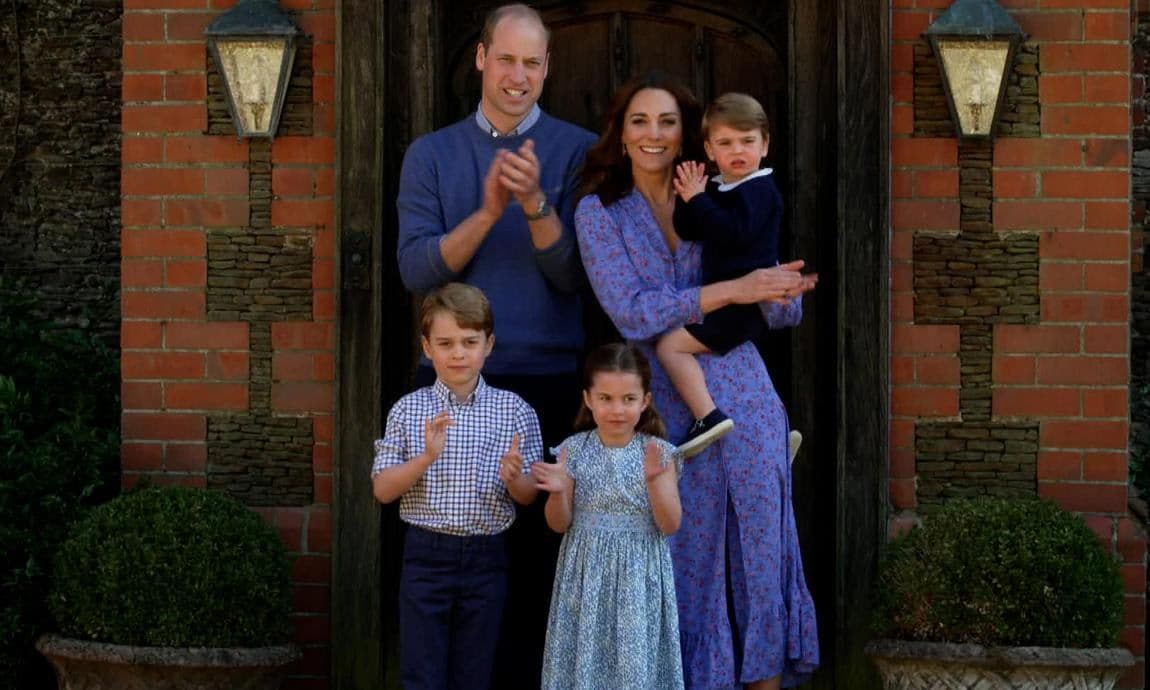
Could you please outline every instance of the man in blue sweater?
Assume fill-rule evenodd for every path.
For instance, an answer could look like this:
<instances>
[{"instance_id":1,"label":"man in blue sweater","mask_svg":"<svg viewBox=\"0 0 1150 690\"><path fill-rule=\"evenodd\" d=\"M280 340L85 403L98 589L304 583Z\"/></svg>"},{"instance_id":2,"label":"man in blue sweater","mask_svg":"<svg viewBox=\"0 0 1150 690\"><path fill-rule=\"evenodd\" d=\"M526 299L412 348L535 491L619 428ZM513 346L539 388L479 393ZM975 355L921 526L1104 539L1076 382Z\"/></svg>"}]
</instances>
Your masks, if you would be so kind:
<instances>
[{"instance_id":1,"label":"man in blue sweater","mask_svg":"<svg viewBox=\"0 0 1150 690\"><path fill-rule=\"evenodd\" d=\"M578 173L586 150L596 139L592 133L543 113L537 104L547 73L549 33L536 10L518 4L502 6L489 13L476 53L476 68L481 72L482 96L476 112L459 122L416 139L407 150L402 167L397 203L399 220L398 259L401 277L408 290L422 294L453 280L479 287L490 300L500 334L482 372L488 384L517 393L537 411L546 448L567 437L579 402L578 368L584 339L579 293L585 282L574 233L573 220ZM493 688L537 688L558 537L545 528L540 502L523 511L509 532L509 609L503 625ZM425 361L416 373L416 385L427 385L435 375Z\"/></svg>"}]
</instances>

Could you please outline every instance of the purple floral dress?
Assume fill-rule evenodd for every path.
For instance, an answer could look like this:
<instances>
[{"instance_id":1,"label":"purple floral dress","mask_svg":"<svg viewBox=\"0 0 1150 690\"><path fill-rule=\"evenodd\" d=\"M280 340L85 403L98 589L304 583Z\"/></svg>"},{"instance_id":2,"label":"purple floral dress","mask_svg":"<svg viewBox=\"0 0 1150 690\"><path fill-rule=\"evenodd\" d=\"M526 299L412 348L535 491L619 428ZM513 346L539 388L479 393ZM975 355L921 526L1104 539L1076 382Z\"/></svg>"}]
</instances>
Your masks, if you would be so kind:
<instances>
[{"instance_id":1,"label":"purple floral dress","mask_svg":"<svg viewBox=\"0 0 1150 690\"><path fill-rule=\"evenodd\" d=\"M819 658L815 610L804 577L791 498L791 475L787 455L788 422L781 402L754 345L746 342L723 356L699 355L712 398L736 422L735 430L684 465L680 487L684 521L670 541L679 613L686 690L723 690L782 674L784 688L796 685L816 668ZM692 417L654 356L654 339L668 330L703 320L699 302L700 246L683 241L673 256L645 199L635 190L605 209L596 195L586 196L578 205L575 223L584 265L597 298L622 335L649 356L653 371L653 398L672 439L684 436ZM767 314L770 327L794 326L801 318L801 302L787 306L773 305Z\"/></svg>"}]
</instances>

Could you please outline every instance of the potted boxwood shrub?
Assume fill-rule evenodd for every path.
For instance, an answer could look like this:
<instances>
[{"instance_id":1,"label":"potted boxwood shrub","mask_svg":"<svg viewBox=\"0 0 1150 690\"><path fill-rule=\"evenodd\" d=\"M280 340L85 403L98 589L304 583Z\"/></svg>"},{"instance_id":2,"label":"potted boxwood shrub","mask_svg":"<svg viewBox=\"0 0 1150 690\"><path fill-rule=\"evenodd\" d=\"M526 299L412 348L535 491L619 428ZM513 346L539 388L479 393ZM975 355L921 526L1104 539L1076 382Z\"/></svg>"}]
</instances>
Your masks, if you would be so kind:
<instances>
[{"instance_id":1,"label":"potted boxwood shrub","mask_svg":"<svg viewBox=\"0 0 1150 690\"><path fill-rule=\"evenodd\" d=\"M181 487L147 488L125 494L98 508L78 524L58 552L50 604L62 634L43 636L36 645L56 669L61 690L231 690L235 688L270 690L278 687L288 664L299 657L299 650L288 642L291 632L290 564L284 546L273 529L251 510L219 492Z\"/></svg>"},{"instance_id":2,"label":"potted boxwood shrub","mask_svg":"<svg viewBox=\"0 0 1150 690\"><path fill-rule=\"evenodd\" d=\"M880 639L872 640L865 649L880 670L886 688L914 689L953 688L1043 688L1110 689L1134 659L1129 651L1116 647L1123 612L1124 592L1117 562L1105 551L1097 537L1080 518L1047 501L1035 499L981 498L951 501L925 518L922 525L890 543L882 561L877 584L875 627Z\"/></svg>"}]
</instances>

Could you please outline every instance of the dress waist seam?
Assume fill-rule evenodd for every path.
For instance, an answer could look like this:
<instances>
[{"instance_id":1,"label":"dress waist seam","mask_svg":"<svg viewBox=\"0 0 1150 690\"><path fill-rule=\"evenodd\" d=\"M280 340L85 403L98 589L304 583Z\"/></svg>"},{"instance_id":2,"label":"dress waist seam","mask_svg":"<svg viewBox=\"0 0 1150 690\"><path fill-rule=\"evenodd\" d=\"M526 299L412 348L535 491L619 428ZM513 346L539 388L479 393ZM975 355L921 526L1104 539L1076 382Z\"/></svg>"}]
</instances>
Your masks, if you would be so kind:
<instances>
[{"instance_id":1,"label":"dress waist seam","mask_svg":"<svg viewBox=\"0 0 1150 690\"><path fill-rule=\"evenodd\" d=\"M652 518L648 515L621 514L585 511L576 511L572 524L572 529L599 530L622 532L657 532L657 528Z\"/></svg>"}]
</instances>

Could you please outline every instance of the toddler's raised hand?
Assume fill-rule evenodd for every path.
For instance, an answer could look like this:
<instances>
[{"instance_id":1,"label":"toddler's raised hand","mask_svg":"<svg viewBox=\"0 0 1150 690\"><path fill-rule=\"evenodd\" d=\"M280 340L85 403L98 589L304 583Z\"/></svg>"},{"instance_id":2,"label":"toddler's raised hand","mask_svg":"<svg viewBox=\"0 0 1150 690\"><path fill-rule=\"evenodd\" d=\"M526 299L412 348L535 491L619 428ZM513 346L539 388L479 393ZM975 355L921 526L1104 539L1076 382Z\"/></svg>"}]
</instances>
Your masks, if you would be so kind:
<instances>
[{"instance_id":1,"label":"toddler's raised hand","mask_svg":"<svg viewBox=\"0 0 1150 690\"><path fill-rule=\"evenodd\" d=\"M569 491L573 484L573 480L567 471L567 450L564 446L559 451L557 462L553 464L538 462L531 466L531 472L537 483L539 489L554 493Z\"/></svg>"},{"instance_id":2,"label":"toddler's raised hand","mask_svg":"<svg viewBox=\"0 0 1150 690\"><path fill-rule=\"evenodd\" d=\"M500 465L500 477L505 484L510 484L516 480L522 473L523 469L523 459L519 451L519 436L516 432L512 437L509 450L501 456Z\"/></svg>"},{"instance_id":3,"label":"toddler's raised hand","mask_svg":"<svg viewBox=\"0 0 1150 690\"><path fill-rule=\"evenodd\" d=\"M676 166L676 175L672 182L675 191L683 201L688 201L696 195L704 191L706 184L705 166L701 163L696 161L683 161Z\"/></svg>"},{"instance_id":4,"label":"toddler's raised hand","mask_svg":"<svg viewBox=\"0 0 1150 690\"><path fill-rule=\"evenodd\" d=\"M425 421L425 451L432 460L438 459L443 451L445 445L448 426L452 425L453 421L446 410L440 412L430 419Z\"/></svg>"},{"instance_id":5,"label":"toddler's raised hand","mask_svg":"<svg viewBox=\"0 0 1150 690\"><path fill-rule=\"evenodd\" d=\"M656 441L650 439L645 446L644 453L644 473L646 482L650 482L666 472L671 465L671 462L663 463L664 456L663 452L659 445Z\"/></svg>"}]
</instances>

